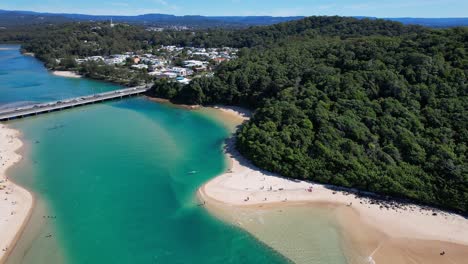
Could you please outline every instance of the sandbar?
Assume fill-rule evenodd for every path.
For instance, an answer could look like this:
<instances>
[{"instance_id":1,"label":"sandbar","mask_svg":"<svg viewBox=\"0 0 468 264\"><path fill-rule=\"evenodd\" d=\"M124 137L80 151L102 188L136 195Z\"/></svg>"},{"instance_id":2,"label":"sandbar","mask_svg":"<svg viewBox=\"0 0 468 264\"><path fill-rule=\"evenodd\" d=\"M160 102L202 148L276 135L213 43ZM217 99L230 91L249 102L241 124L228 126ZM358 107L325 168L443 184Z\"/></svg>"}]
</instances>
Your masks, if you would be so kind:
<instances>
[{"instance_id":1,"label":"sandbar","mask_svg":"<svg viewBox=\"0 0 468 264\"><path fill-rule=\"evenodd\" d=\"M349 189L306 181L289 179L273 173L259 169L241 155L235 148L234 137L226 141L225 151L229 164L227 171L208 182L199 188L197 195L210 211L235 211L240 208L258 208L259 210L284 208L286 206L299 206L308 207L330 205L335 207L335 215L343 236L348 244L352 244L366 256L365 263L461 263L468 258L468 220L464 216L430 207L400 201L396 201L369 193L364 193ZM225 113L231 114L244 121L248 119L248 111L241 111L237 108L219 106L215 108ZM363 259L356 261L348 259L349 263L357 263Z\"/></svg>"}]
</instances>

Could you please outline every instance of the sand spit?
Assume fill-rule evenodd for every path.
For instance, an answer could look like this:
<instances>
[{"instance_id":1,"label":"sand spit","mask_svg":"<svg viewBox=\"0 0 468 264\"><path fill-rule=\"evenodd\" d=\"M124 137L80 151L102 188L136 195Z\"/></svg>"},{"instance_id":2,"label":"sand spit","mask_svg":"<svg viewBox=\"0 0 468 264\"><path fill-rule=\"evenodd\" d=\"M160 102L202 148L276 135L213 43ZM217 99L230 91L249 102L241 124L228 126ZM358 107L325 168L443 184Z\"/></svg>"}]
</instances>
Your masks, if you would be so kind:
<instances>
[{"instance_id":1,"label":"sand spit","mask_svg":"<svg viewBox=\"0 0 468 264\"><path fill-rule=\"evenodd\" d=\"M53 71L52 74L57 76L71 78L81 78L82 76L74 72L70 71Z\"/></svg>"},{"instance_id":2,"label":"sand spit","mask_svg":"<svg viewBox=\"0 0 468 264\"><path fill-rule=\"evenodd\" d=\"M287 206L320 206L324 204L333 204L336 208L336 217L342 230L343 235L349 243L356 244L355 248L359 248L366 262L387 263L460 263L468 258L468 221L465 217L433 208L410 204L405 204L387 199L380 199L367 195L363 196L351 190L310 182L287 179L257 168L239 154L234 147L234 142L232 138L226 142L225 150L230 164L227 172L211 180L199 189L198 195L207 205L216 204L213 208L244 208L275 209ZM241 112L237 109L222 107L216 107L225 113L231 113L245 120L249 117L245 111ZM352 259L349 263L358 263Z\"/></svg>"}]
</instances>

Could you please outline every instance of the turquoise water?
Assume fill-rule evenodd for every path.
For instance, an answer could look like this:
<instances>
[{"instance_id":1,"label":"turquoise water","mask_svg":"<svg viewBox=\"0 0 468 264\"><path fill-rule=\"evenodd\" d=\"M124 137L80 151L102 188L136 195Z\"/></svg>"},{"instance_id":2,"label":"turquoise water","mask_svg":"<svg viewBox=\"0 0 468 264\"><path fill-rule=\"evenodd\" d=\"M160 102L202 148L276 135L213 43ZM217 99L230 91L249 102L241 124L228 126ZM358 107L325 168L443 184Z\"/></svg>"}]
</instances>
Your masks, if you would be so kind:
<instances>
[{"instance_id":1,"label":"turquoise water","mask_svg":"<svg viewBox=\"0 0 468 264\"><path fill-rule=\"evenodd\" d=\"M141 97L128 100L89 106L11 122L11 126L22 131L26 147L24 160L10 172L11 177L23 186L34 192L39 202L31 222L11 259L10 263L284 263L289 262L244 232L212 217L198 203L194 196L198 187L224 169L225 163L220 146L229 132L220 124L203 114L179 109L154 103ZM69 97L80 94L92 93L94 89L117 89L117 86L83 79L79 80L50 76L35 59L18 55L18 50L0 50L0 103L9 104L19 101L46 101L64 96Z\"/></svg>"},{"instance_id":2,"label":"turquoise water","mask_svg":"<svg viewBox=\"0 0 468 264\"><path fill-rule=\"evenodd\" d=\"M112 90L117 88L116 86L108 83L82 79L65 78L52 75L48 73L41 62L32 57L20 54L18 45L0 45L0 109L7 107L17 106L33 102L42 102L53 101L73 97Z\"/></svg>"}]
</instances>

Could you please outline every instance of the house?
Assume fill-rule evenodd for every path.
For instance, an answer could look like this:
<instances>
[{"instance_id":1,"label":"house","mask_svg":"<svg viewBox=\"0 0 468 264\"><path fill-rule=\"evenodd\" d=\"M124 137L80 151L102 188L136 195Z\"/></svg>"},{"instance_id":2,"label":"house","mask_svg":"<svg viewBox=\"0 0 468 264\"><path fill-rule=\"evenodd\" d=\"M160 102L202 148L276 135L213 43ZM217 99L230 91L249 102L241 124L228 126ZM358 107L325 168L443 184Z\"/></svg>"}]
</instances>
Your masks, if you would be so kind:
<instances>
[{"instance_id":1,"label":"house","mask_svg":"<svg viewBox=\"0 0 468 264\"><path fill-rule=\"evenodd\" d=\"M193 55L202 56L209 57L209 53L203 52L194 52Z\"/></svg>"},{"instance_id":2,"label":"house","mask_svg":"<svg viewBox=\"0 0 468 264\"><path fill-rule=\"evenodd\" d=\"M140 63L141 59L138 57L133 57L132 60L133 63L136 64Z\"/></svg>"},{"instance_id":3,"label":"house","mask_svg":"<svg viewBox=\"0 0 468 264\"><path fill-rule=\"evenodd\" d=\"M206 64L207 64L207 62L196 60L187 60L183 62L184 66L190 68L196 67L200 67Z\"/></svg>"},{"instance_id":4,"label":"house","mask_svg":"<svg viewBox=\"0 0 468 264\"><path fill-rule=\"evenodd\" d=\"M144 64L139 64L135 65L132 65L131 68L142 70L143 69L148 69L148 65Z\"/></svg>"},{"instance_id":5,"label":"house","mask_svg":"<svg viewBox=\"0 0 468 264\"><path fill-rule=\"evenodd\" d=\"M75 59L76 63L79 64L83 63L87 61L86 59Z\"/></svg>"},{"instance_id":6,"label":"house","mask_svg":"<svg viewBox=\"0 0 468 264\"><path fill-rule=\"evenodd\" d=\"M164 28L158 27L150 27L146 29L146 31L155 32L160 32L164 31Z\"/></svg>"},{"instance_id":7,"label":"house","mask_svg":"<svg viewBox=\"0 0 468 264\"><path fill-rule=\"evenodd\" d=\"M169 51L174 51L176 48L176 46L162 46L162 49Z\"/></svg>"},{"instance_id":8,"label":"house","mask_svg":"<svg viewBox=\"0 0 468 264\"><path fill-rule=\"evenodd\" d=\"M187 74L187 69L185 68L178 67L174 67L170 69L170 71L178 75L179 76L186 76Z\"/></svg>"},{"instance_id":9,"label":"house","mask_svg":"<svg viewBox=\"0 0 468 264\"><path fill-rule=\"evenodd\" d=\"M160 71L152 71L148 73L149 75L154 76L161 76L163 73Z\"/></svg>"},{"instance_id":10,"label":"house","mask_svg":"<svg viewBox=\"0 0 468 264\"><path fill-rule=\"evenodd\" d=\"M177 74L173 72L169 71L168 72L164 72L162 73L162 77L169 78L177 78Z\"/></svg>"},{"instance_id":11,"label":"house","mask_svg":"<svg viewBox=\"0 0 468 264\"><path fill-rule=\"evenodd\" d=\"M88 57L87 60L92 61L104 61L104 58L101 56L90 56L92 57Z\"/></svg>"},{"instance_id":12,"label":"house","mask_svg":"<svg viewBox=\"0 0 468 264\"><path fill-rule=\"evenodd\" d=\"M212 60L215 61L215 63L219 64L223 62L228 60L227 58L223 57L217 57Z\"/></svg>"},{"instance_id":13,"label":"house","mask_svg":"<svg viewBox=\"0 0 468 264\"><path fill-rule=\"evenodd\" d=\"M123 60L119 58L108 58L103 61L108 65L111 65L120 64L124 61Z\"/></svg>"},{"instance_id":14,"label":"house","mask_svg":"<svg viewBox=\"0 0 468 264\"><path fill-rule=\"evenodd\" d=\"M128 55L116 54L114 55L112 55L105 59L104 62L109 65L122 64L123 64L128 57L129 57Z\"/></svg>"}]
</instances>

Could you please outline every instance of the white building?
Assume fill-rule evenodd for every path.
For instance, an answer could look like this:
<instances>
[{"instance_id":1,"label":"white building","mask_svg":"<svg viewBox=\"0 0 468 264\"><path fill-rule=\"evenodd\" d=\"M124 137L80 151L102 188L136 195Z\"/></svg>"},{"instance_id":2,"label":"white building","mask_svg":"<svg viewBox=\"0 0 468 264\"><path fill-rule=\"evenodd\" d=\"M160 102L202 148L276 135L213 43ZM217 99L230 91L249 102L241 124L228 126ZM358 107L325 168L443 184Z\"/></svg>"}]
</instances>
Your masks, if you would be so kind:
<instances>
[{"instance_id":1,"label":"white building","mask_svg":"<svg viewBox=\"0 0 468 264\"><path fill-rule=\"evenodd\" d=\"M131 68L142 70L140 69L148 69L148 65L144 64L138 64L136 65L132 65Z\"/></svg>"},{"instance_id":2,"label":"white building","mask_svg":"<svg viewBox=\"0 0 468 264\"><path fill-rule=\"evenodd\" d=\"M170 69L170 71L180 76L186 76L187 74L187 69L185 68L178 67L174 67Z\"/></svg>"},{"instance_id":3,"label":"white building","mask_svg":"<svg viewBox=\"0 0 468 264\"><path fill-rule=\"evenodd\" d=\"M104 61L104 58L101 56L93 56L85 58L90 61Z\"/></svg>"},{"instance_id":4,"label":"white building","mask_svg":"<svg viewBox=\"0 0 468 264\"><path fill-rule=\"evenodd\" d=\"M166 72L162 73L163 78L164 77L171 78L177 78L177 74L173 72Z\"/></svg>"},{"instance_id":5,"label":"white building","mask_svg":"<svg viewBox=\"0 0 468 264\"><path fill-rule=\"evenodd\" d=\"M193 55L204 56L209 57L209 53L203 52L194 52Z\"/></svg>"},{"instance_id":6,"label":"white building","mask_svg":"<svg viewBox=\"0 0 468 264\"><path fill-rule=\"evenodd\" d=\"M187 60L183 62L184 66L189 68L196 67L201 67L209 63L207 62L196 60Z\"/></svg>"}]
</instances>

